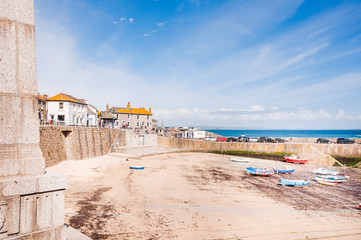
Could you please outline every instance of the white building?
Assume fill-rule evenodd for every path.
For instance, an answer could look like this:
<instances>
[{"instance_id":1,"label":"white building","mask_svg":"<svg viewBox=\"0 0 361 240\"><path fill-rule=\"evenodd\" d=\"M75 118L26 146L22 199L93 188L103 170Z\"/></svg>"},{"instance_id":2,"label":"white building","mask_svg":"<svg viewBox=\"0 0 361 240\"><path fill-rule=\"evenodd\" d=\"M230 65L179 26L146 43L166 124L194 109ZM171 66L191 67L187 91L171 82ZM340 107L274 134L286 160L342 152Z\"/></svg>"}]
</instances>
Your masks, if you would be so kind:
<instances>
[{"instance_id":1,"label":"white building","mask_svg":"<svg viewBox=\"0 0 361 240\"><path fill-rule=\"evenodd\" d=\"M48 114L48 118L49 124L56 125L68 125L87 126L87 120L88 108L85 102L70 95L61 93L48 99L47 100Z\"/></svg>"},{"instance_id":2,"label":"white building","mask_svg":"<svg viewBox=\"0 0 361 240\"><path fill-rule=\"evenodd\" d=\"M183 131L182 134L182 138L195 139L204 139L206 135L206 132L205 131L197 130L190 130L186 131Z\"/></svg>"}]
</instances>

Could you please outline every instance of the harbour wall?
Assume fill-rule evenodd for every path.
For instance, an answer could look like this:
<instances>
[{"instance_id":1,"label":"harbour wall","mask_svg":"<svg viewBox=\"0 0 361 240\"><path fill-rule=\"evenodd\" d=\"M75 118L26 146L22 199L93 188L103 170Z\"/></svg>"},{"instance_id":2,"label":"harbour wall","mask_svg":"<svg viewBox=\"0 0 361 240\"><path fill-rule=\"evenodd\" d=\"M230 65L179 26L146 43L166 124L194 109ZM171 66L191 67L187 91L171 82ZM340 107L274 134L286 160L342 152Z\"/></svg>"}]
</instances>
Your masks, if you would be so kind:
<instances>
[{"instance_id":1,"label":"harbour wall","mask_svg":"<svg viewBox=\"0 0 361 240\"><path fill-rule=\"evenodd\" d=\"M97 157L105 155L113 151L113 149L123 146L128 147L147 145L157 145L157 136L153 134L136 134L131 130L126 130L107 128L103 128L55 126L43 126L39 128L40 134L40 146L45 162L46 167L58 164L59 162L67 160L79 160Z\"/></svg>"},{"instance_id":2,"label":"harbour wall","mask_svg":"<svg viewBox=\"0 0 361 240\"><path fill-rule=\"evenodd\" d=\"M280 152L297 154L301 158L305 158L309 159L309 162L318 165L333 165L335 161L330 155L335 155L355 157L361 157L361 144L317 144L313 142L308 142L306 138L304 142L271 143L254 143L232 142L214 142L197 140L176 138L163 137L159 136L158 139L158 143L159 147L181 148L193 151L203 151L207 152L214 151L246 151L270 153Z\"/></svg>"}]
</instances>

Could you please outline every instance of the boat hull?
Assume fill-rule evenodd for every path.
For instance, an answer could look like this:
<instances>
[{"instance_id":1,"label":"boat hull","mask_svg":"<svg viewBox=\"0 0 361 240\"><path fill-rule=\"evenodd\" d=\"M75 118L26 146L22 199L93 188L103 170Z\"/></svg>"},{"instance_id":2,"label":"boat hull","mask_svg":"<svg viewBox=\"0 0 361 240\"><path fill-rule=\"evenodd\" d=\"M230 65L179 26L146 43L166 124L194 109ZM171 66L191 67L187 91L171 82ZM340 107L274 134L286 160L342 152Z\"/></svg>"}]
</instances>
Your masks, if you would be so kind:
<instances>
[{"instance_id":1,"label":"boat hull","mask_svg":"<svg viewBox=\"0 0 361 240\"><path fill-rule=\"evenodd\" d=\"M316 180L319 179L321 179L327 182L330 182L341 183L347 180L347 177L336 175L316 175Z\"/></svg>"},{"instance_id":2,"label":"boat hull","mask_svg":"<svg viewBox=\"0 0 361 240\"><path fill-rule=\"evenodd\" d=\"M248 175L261 176L270 176L274 175L274 171L272 170L270 170L262 168L254 168L251 167L247 168L247 173Z\"/></svg>"},{"instance_id":3,"label":"boat hull","mask_svg":"<svg viewBox=\"0 0 361 240\"><path fill-rule=\"evenodd\" d=\"M286 186L303 187L309 184L311 182L307 180L291 180L281 179L281 185Z\"/></svg>"},{"instance_id":4,"label":"boat hull","mask_svg":"<svg viewBox=\"0 0 361 240\"><path fill-rule=\"evenodd\" d=\"M279 169L273 169L276 174L290 174L294 172L296 170L294 169L289 169L285 170Z\"/></svg>"},{"instance_id":5,"label":"boat hull","mask_svg":"<svg viewBox=\"0 0 361 240\"><path fill-rule=\"evenodd\" d=\"M145 169L145 167L143 166L130 166L130 169L141 170Z\"/></svg>"},{"instance_id":6,"label":"boat hull","mask_svg":"<svg viewBox=\"0 0 361 240\"><path fill-rule=\"evenodd\" d=\"M292 163L303 164L307 164L308 162L308 160L304 159L295 159L286 157L285 160L287 162Z\"/></svg>"},{"instance_id":7,"label":"boat hull","mask_svg":"<svg viewBox=\"0 0 361 240\"><path fill-rule=\"evenodd\" d=\"M239 158L231 158L232 163L233 162L244 163L249 163L250 162L249 159Z\"/></svg>"}]
</instances>

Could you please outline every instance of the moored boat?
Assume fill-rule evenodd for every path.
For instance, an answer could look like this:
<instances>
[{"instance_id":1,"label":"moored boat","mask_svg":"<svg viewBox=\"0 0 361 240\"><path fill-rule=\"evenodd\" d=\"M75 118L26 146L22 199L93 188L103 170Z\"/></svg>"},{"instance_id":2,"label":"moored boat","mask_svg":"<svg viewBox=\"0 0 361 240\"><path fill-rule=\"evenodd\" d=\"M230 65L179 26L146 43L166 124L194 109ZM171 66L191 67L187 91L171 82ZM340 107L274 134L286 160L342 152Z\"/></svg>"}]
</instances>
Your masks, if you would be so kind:
<instances>
[{"instance_id":1,"label":"moored boat","mask_svg":"<svg viewBox=\"0 0 361 240\"><path fill-rule=\"evenodd\" d=\"M299 187L303 187L309 184L311 182L308 180L293 180L285 179L281 179L281 184L284 186L290 186Z\"/></svg>"},{"instance_id":2,"label":"moored boat","mask_svg":"<svg viewBox=\"0 0 361 240\"><path fill-rule=\"evenodd\" d=\"M244 163L248 163L251 161L249 159L243 158L231 158L231 161L234 162Z\"/></svg>"},{"instance_id":3,"label":"moored boat","mask_svg":"<svg viewBox=\"0 0 361 240\"><path fill-rule=\"evenodd\" d=\"M316 175L316 180L317 178L321 179L325 179L323 180L331 182L341 183L347 180L347 177L342 176L338 175Z\"/></svg>"},{"instance_id":4,"label":"moored boat","mask_svg":"<svg viewBox=\"0 0 361 240\"><path fill-rule=\"evenodd\" d=\"M315 174L322 175L337 175L340 173L337 171L335 171L323 168L320 168L316 169L313 171Z\"/></svg>"},{"instance_id":5,"label":"moored boat","mask_svg":"<svg viewBox=\"0 0 361 240\"><path fill-rule=\"evenodd\" d=\"M308 160L304 159L298 159L297 156L293 155L285 157L285 161L288 162L301 164L305 164L308 163Z\"/></svg>"},{"instance_id":6,"label":"moored boat","mask_svg":"<svg viewBox=\"0 0 361 240\"><path fill-rule=\"evenodd\" d=\"M145 166L133 166L135 165L131 166L130 165L130 169L134 169L139 170L145 169Z\"/></svg>"},{"instance_id":7,"label":"moored boat","mask_svg":"<svg viewBox=\"0 0 361 240\"><path fill-rule=\"evenodd\" d=\"M336 181L331 182L333 181L328 181L322 178L316 178L316 181L321 184L326 185L332 186L336 184Z\"/></svg>"},{"instance_id":8,"label":"moored boat","mask_svg":"<svg viewBox=\"0 0 361 240\"><path fill-rule=\"evenodd\" d=\"M270 170L266 168L258 168L248 167L247 169L247 173L248 175L263 176L270 176L274 175L274 171L272 170Z\"/></svg>"},{"instance_id":9,"label":"moored boat","mask_svg":"<svg viewBox=\"0 0 361 240\"><path fill-rule=\"evenodd\" d=\"M285 169L279 169L273 168L273 170L275 173L282 174L289 174L293 173L295 169L289 166L285 166Z\"/></svg>"}]
</instances>

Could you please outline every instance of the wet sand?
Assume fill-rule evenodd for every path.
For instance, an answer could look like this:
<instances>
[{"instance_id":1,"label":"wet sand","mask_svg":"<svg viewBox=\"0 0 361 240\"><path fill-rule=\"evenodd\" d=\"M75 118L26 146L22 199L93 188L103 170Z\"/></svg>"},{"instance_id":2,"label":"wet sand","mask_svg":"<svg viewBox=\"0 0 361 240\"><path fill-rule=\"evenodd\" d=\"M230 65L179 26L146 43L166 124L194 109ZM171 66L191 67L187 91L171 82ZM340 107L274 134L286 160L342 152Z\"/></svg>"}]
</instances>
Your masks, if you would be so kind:
<instances>
[{"instance_id":1,"label":"wet sand","mask_svg":"<svg viewBox=\"0 0 361 240\"><path fill-rule=\"evenodd\" d=\"M66 191L66 223L94 239L361 239L361 211L356 208L356 204L361 201L361 173L359 169L341 168L336 169L351 176L351 180L335 186L320 185L313 181L305 188L284 187L280 185L280 177L299 179L308 178L313 179L312 170L320 166L299 165L267 160L253 159L247 164L230 162L230 156L203 153L172 153L126 160L123 156L106 156L85 160L65 161L49 169L68 174L68 187ZM248 176L245 171L247 166L262 167L278 167L286 165L294 166L296 169L293 175L277 175L270 177L260 177ZM145 170L130 170L129 165L145 165Z\"/></svg>"}]
</instances>

